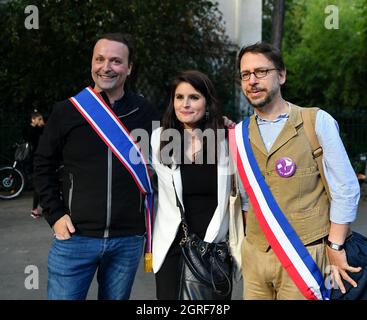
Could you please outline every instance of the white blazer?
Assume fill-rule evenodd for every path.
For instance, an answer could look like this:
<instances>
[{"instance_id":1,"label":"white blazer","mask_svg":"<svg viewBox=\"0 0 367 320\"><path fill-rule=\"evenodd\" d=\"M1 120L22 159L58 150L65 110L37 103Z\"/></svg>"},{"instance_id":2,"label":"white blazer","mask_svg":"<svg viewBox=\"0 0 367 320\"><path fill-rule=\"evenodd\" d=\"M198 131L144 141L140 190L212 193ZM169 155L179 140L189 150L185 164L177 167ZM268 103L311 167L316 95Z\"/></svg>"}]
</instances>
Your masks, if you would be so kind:
<instances>
[{"instance_id":1,"label":"white blazer","mask_svg":"<svg viewBox=\"0 0 367 320\"><path fill-rule=\"evenodd\" d=\"M158 177L158 207L155 219L152 239L153 269L154 273L158 272L172 243L175 238L181 221L181 217L179 209L176 204L176 198L173 184L173 180L176 188L177 194L183 208L184 208L182 197L182 184L180 166L175 166L169 167L159 162L160 140L160 135L163 128L158 128L153 131L151 140L153 165ZM205 236L204 241L211 242L220 242L226 239L228 231L229 203L229 199L231 188L231 179L228 155L228 146L225 140L221 142L220 148L219 163L217 167L218 179L218 183L217 187L218 193L218 205L208 226Z\"/></svg>"}]
</instances>

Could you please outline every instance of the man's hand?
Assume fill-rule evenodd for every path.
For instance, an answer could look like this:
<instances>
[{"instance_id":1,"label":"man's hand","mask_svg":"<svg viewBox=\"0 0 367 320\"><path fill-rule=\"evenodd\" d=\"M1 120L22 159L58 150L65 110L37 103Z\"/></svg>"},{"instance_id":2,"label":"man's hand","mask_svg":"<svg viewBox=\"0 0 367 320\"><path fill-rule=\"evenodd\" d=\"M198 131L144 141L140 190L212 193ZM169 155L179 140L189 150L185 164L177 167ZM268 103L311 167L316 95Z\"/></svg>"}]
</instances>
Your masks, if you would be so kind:
<instances>
[{"instance_id":1,"label":"man's hand","mask_svg":"<svg viewBox=\"0 0 367 320\"><path fill-rule=\"evenodd\" d=\"M357 287L357 283L348 275L346 271L355 273L361 271L362 267L353 267L348 264L345 250L338 251L330 248L331 247L327 246L327 253L329 261L331 268L331 284L333 288L339 287L343 295L346 291L346 290L342 280L343 279L348 282L354 287ZM336 281L337 286L334 285Z\"/></svg>"},{"instance_id":2,"label":"man's hand","mask_svg":"<svg viewBox=\"0 0 367 320\"><path fill-rule=\"evenodd\" d=\"M346 291L345 287L343 283L343 279L348 282L355 288L357 284L347 273L347 271L355 273L360 271L363 268L359 267L353 267L348 264L345 250L338 251L327 246L326 252L328 256L331 268L330 272L331 280L331 284L334 289L336 287L335 282L340 289L343 295ZM328 239L331 242L339 245L344 244L346 238L349 230L349 224L339 224L331 222L330 225L330 229Z\"/></svg>"},{"instance_id":3,"label":"man's hand","mask_svg":"<svg viewBox=\"0 0 367 320\"><path fill-rule=\"evenodd\" d=\"M75 232L75 229L73 225L69 215L67 213L63 216L53 225L54 235L58 240L66 240L70 238L71 236L70 234Z\"/></svg>"}]
</instances>

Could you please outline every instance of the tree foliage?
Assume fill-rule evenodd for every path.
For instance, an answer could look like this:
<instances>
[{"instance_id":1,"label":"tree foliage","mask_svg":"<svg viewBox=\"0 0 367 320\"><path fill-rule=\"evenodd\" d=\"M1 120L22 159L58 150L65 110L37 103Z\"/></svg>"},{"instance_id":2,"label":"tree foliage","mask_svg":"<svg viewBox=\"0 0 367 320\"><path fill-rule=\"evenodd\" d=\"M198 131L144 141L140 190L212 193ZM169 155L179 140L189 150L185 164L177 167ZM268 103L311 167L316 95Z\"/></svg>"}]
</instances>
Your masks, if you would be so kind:
<instances>
[{"instance_id":1,"label":"tree foliage","mask_svg":"<svg viewBox=\"0 0 367 320\"><path fill-rule=\"evenodd\" d=\"M47 113L55 101L67 98L91 82L90 71L90 61L94 42L97 36L107 32L121 32L131 34L135 42L136 52L130 86L145 95L158 107L163 107L170 80L180 71L186 69L198 69L208 74L215 83L222 101L226 104L232 100L233 90L235 48L224 33L221 14L215 2L202 0L84 0L35 0L31 3L39 8L39 30L27 30L24 26L24 21L27 16L24 11L29 2L25 0L14 0L0 5L1 22L0 47L1 54L0 67L0 119L12 122L21 115L29 115L31 109L35 107Z\"/></svg>"},{"instance_id":2,"label":"tree foliage","mask_svg":"<svg viewBox=\"0 0 367 320\"><path fill-rule=\"evenodd\" d=\"M365 0L336 0L332 3L338 8L339 29L328 29L325 25L325 20L330 13L324 10L331 3L326 0L293 0L286 14L283 51L287 69L287 80L285 94L288 99L304 106L318 106L333 112L345 110L367 109L367 71L366 67L367 61L367 8Z\"/></svg>"},{"instance_id":3,"label":"tree foliage","mask_svg":"<svg viewBox=\"0 0 367 320\"><path fill-rule=\"evenodd\" d=\"M367 0L336 0L331 2L326 0L290 0L285 2L285 21L282 48L284 58L287 69L287 80L282 92L285 99L302 106L315 106L325 109L332 114L339 124L343 141L350 156L353 157L367 150L367 93L366 89L367 81ZM263 0L263 28L262 35L263 41L271 42L272 16L275 0ZM333 25L339 29L330 29L330 25L324 22L337 22L334 20L330 21L331 14L335 14L335 7L338 11L336 16L332 16L339 19L338 25Z\"/></svg>"}]
</instances>

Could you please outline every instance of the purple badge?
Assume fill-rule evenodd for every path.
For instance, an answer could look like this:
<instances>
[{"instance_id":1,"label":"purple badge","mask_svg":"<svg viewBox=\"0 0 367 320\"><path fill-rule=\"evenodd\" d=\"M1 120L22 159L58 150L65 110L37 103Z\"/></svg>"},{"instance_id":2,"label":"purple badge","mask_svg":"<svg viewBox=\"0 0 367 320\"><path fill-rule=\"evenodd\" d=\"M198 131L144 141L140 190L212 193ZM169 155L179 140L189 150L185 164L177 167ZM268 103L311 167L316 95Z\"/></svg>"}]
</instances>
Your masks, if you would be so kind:
<instances>
[{"instance_id":1,"label":"purple badge","mask_svg":"<svg viewBox=\"0 0 367 320\"><path fill-rule=\"evenodd\" d=\"M290 177L295 173L296 169L296 165L293 160L287 157L280 158L282 159L277 160L275 167L276 171L280 177L286 178Z\"/></svg>"}]
</instances>

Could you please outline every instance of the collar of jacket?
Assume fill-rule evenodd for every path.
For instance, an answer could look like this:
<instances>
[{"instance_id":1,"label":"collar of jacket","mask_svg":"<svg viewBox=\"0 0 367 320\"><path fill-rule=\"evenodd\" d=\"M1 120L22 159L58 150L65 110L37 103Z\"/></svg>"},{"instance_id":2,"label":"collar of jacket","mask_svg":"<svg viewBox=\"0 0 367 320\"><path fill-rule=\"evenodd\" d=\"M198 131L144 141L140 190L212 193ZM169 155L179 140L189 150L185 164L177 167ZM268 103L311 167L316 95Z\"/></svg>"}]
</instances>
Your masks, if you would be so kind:
<instances>
[{"instance_id":1,"label":"collar of jacket","mask_svg":"<svg viewBox=\"0 0 367 320\"><path fill-rule=\"evenodd\" d=\"M115 101L113 108L112 108L116 115L120 116L129 114L137 110L141 107L140 99L134 99L135 95L130 91L129 90L125 90L124 95L119 99ZM111 107L111 105L106 93L102 91L100 93L102 97L109 107Z\"/></svg>"}]
</instances>

